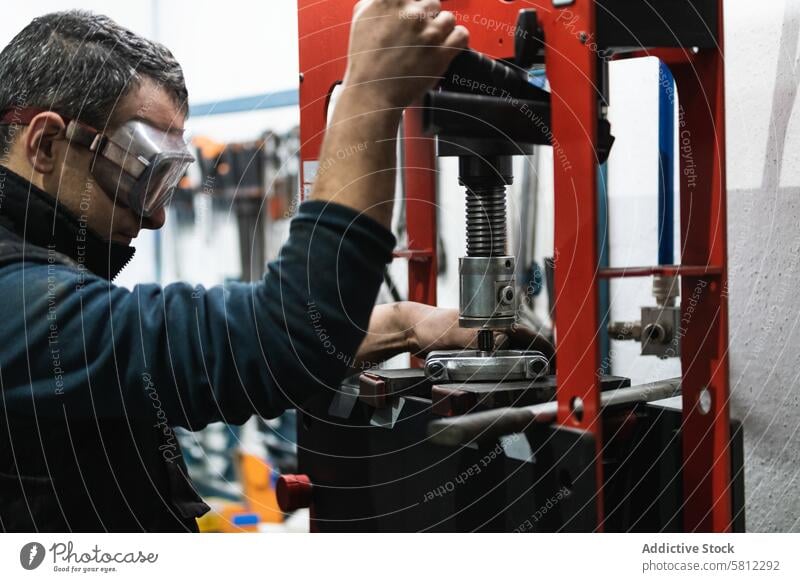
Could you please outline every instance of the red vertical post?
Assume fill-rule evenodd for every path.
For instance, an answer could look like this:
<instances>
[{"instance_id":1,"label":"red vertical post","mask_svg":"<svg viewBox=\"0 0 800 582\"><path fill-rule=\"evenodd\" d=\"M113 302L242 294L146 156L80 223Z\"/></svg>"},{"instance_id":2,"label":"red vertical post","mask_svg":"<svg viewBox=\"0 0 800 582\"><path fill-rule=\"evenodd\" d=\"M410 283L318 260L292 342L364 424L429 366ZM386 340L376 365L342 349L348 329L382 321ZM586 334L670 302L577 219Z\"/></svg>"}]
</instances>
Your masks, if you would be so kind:
<instances>
[{"instance_id":1,"label":"red vertical post","mask_svg":"<svg viewBox=\"0 0 800 582\"><path fill-rule=\"evenodd\" d=\"M409 107L404 114L404 132L402 145L404 149L405 167L400 170L404 172L406 216L409 256L408 268L409 300L434 305L437 300L437 235L436 212L436 189L435 142L433 137L425 135L422 130L422 110L416 107Z\"/></svg>"},{"instance_id":2,"label":"red vertical post","mask_svg":"<svg viewBox=\"0 0 800 582\"><path fill-rule=\"evenodd\" d=\"M331 93L336 85L344 76L353 3L345 0L325 2L325 10L320 9L318 0L298 0L299 65L300 69L299 95L300 115L300 200L308 194L314 180L327 124L327 110Z\"/></svg>"},{"instance_id":3,"label":"red vertical post","mask_svg":"<svg viewBox=\"0 0 800 582\"><path fill-rule=\"evenodd\" d=\"M727 265L727 225L725 155L724 62L722 43L722 0L719 4L719 49L703 49L688 61L673 66L679 100L678 136L680 169L682 264L719 266L718 274L699 276L683 276L681 285L682 331L683 456L684 526L686 531L730 531L732 519L728 339Z\"/></svg>"},{"instance_id":4,"label":"red vertical post","mask_svg":"<svg viewBox=\"0 0 800 582\"><path fill-rule=\"evenodd\" d=\"M596 152L598 111L597 56L585 41L595 37L595 0L577 0L567 8L554 10L546 24L546 63L552 95L551 127L553 135L555 209L555 321L558 358L557 378L558 422L563 425L582 429L594 435L597 448L596 464L598 524L602 523L603 517L600 405L598 316L597 181L597 156ZM578 398L584 402L582 415L573 414L572 407Z\"/></svg>"}]
</instances>

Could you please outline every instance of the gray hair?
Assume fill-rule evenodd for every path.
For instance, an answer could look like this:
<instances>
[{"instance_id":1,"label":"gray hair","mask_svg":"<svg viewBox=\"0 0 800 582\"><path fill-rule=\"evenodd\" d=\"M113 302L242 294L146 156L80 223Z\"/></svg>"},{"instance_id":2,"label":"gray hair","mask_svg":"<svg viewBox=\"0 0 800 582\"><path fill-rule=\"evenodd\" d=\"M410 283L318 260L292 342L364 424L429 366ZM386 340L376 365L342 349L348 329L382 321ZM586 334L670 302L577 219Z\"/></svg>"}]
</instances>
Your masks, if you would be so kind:
<instances>
[{"instance_id":1,"label":"gray hair","mask_svg":"<svg viewBox=\"0 0 800 582\"><path fill-rule=\"evenodd\" d=\"M50 110L72 119L80 120L101 130L108 124L117 102L137 88L144 78L149 78L168 93L184 114L188 111L188 96L181 67L168 49L158 43L147 40L122 27L106 16L84 11L72 10L48 14L34 19L0 52L0 111L34 107ZM0 126L0 138L13 139L14 130L10 126Z\"/></svg>"}]
</instances>

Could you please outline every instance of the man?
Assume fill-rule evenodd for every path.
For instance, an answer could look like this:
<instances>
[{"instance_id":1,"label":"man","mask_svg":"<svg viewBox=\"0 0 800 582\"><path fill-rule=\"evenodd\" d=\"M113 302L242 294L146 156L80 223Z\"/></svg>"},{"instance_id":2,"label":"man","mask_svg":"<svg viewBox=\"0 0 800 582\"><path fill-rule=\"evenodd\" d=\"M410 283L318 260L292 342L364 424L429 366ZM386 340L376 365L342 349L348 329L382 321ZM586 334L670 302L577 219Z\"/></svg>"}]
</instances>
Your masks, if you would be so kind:
<instances>
[{"instance_id":1,"label":"man","mask_svg":"<svg viewBox=\"0 0 800 582\"><path fill-rule=\"evenodd\" d=\"M436 82L457 50L466 47L468 34L436 0L365 0L356 5L346 79L323 149L322 158L364 142L369 147L328 169L315 184L311 199L300 206L287 242L261 282L205 289L188 285L117 287L110 282L134 254L129 244L142 228L161 228L172 186L191 160L182 139L188 99L181 68L166 48L137 36L105 17L76 11L35 18L0 54L0 298L0 531L195 531L195 519L208 509L189 485L172 426L197 430L214 421L243 424L253 413L270 418L322 391L333 392L350 369L406 351L415 353L470 344L475 335L457 327L457 313L409 303L372 308L395 242L389 231L394 187L395 137L402 110Z\"/></svg>"}]
</instances>

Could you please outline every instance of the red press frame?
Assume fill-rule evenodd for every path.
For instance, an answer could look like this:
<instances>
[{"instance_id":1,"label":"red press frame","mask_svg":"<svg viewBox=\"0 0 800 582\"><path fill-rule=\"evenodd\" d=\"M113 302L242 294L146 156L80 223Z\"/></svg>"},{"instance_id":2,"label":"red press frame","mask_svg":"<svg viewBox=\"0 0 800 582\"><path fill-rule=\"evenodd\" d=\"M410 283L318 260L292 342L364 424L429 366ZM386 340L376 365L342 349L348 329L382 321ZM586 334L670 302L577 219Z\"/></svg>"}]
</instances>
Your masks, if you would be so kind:
<instances>
[{"instance_id":1,"label":"red press frame","mask_svg":"<svg viewBox=\"0 0 800 582\"><path fill-rule=\"evenodd\" d=\"M520 8L536 8L545 34L547 72L552 94L552 133L565 163L554 163L556 288L559 423L593 433L599 455L604 444L600 421L598 282L607 277L681 274L682 297L694 299L691 315L684 307L682 318L691 317L682 339L684 529L688 531L730 531L732 520L729 403L724 87L723 46L716 50L660 49L639 54L657 56L672 68L680 100L679 141L688 140L691 155L679 155L682 266L598 270L596 141L597 100L596 96L597 60L588 39L595 38L595 0L577 0L560 9L549 0L505 1L467 0L441 0L471 32L470 48L500 59L513 55L514 26ZM297 0L300 47L301 164L319 159L330 93L344 75L353 0ZM404 121L405 184L408 248L398 250L395 255L409 260L409 300L436 304L436 176L433 139L422 134L419 110L408 109ZM710 396L711 408L706 412L698 403L704 388ZM580 419L570 410L577 397L585 403ZM602 495L597 492L598 524L603 524ZM602 483L602 464L597 462L597 483ZM719 28L722 32L722 0L719 0ZM569 19L560 13L569 9Z\"/></svg>"}]
</instances>

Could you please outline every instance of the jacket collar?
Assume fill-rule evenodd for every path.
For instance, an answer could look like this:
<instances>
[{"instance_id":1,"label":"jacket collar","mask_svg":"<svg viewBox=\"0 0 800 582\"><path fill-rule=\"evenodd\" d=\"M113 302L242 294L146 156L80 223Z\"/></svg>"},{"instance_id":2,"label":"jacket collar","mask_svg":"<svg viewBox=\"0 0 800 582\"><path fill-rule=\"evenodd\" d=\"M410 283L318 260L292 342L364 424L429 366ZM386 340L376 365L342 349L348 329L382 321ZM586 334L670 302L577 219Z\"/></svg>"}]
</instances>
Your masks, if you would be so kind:
<instances>
[{"instance_id":1,"label":"jacket collar","mask_svg":"<svg viewBox=\"0 0 800 582\"><path fill-rule=\"evenodd\" d=\"M0 217L7 226L27 243L40 247L49 248L69 257L96 275L109 280L113 279L131 259L136 251L133 247L112 241L106 241L89 229L85 222L76 217L50 195L0 164Z\"/></svg>"}]
</instances>

